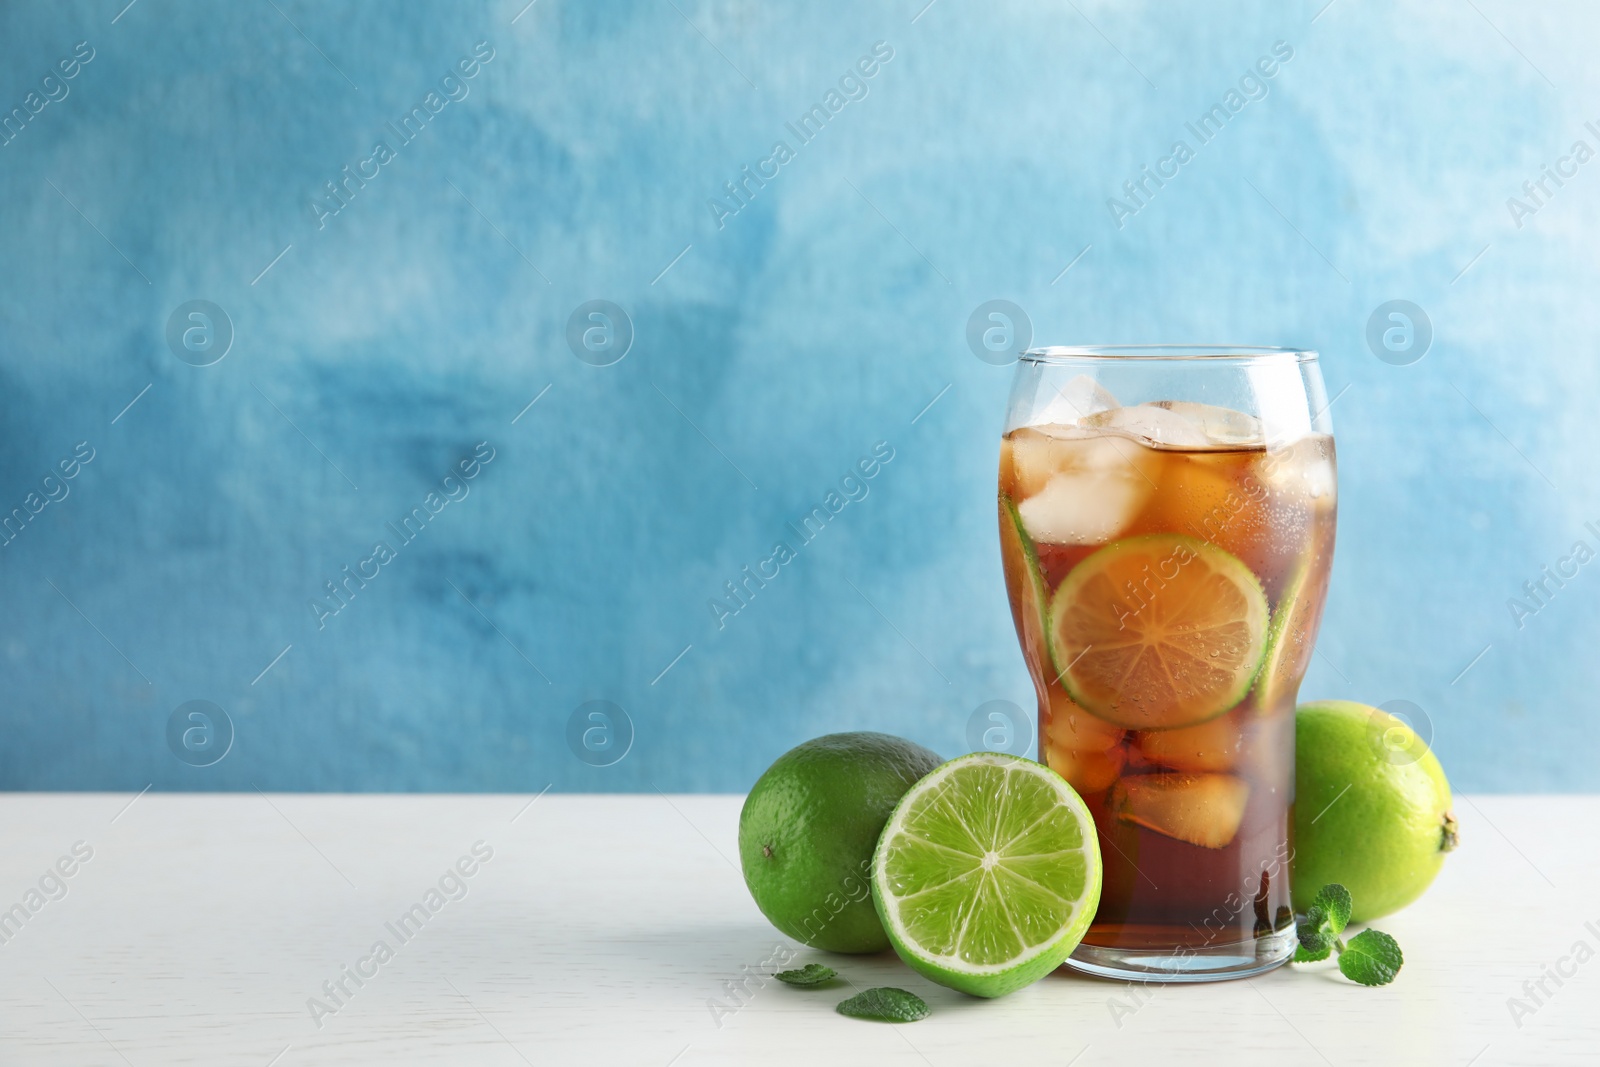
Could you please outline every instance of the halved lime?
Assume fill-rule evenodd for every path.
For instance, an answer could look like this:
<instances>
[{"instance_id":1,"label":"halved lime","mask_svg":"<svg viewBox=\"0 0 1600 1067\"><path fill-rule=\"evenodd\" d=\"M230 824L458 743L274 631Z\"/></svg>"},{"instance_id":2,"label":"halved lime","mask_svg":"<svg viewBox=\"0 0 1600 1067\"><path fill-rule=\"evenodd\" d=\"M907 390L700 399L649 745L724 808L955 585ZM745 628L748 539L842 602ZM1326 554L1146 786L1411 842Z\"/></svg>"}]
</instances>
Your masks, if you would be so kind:
<instances>
[{"instance_id":1,"label":"halved lime","mask_svg":"<svg viewBox=\"0 0 1600 1067\"><path fill-rule=\"evenodd\" d=\"M1159 532L1109 543L1077 564L1058 587L1052 600L1049 620L1052 658L1065 688L1074 701L1099 718L1131 730L1171 729L1198 724L1227 712L1247 695L1263 658L1268 626L1268 604L1259 582L1243 562L1217 546L1186 535Z\"/></svg>"},{"instance_id":2,"label":"halved lime","mask_svg":"<svg viewBox=\"0 0 1600 1067\"><path fill-rule=\"evenodd\" d=\"M978 997L999 997L1026 986L1059 967L1087 932L1100 898L1102 866L1093 820L1083 801L1057 773L1031 760L999 753L974 753L945 763L923 778L902 798L885 827L873 859L872 896L892 945L907 964L933 981Z\"/></svg>"}]
</instances>

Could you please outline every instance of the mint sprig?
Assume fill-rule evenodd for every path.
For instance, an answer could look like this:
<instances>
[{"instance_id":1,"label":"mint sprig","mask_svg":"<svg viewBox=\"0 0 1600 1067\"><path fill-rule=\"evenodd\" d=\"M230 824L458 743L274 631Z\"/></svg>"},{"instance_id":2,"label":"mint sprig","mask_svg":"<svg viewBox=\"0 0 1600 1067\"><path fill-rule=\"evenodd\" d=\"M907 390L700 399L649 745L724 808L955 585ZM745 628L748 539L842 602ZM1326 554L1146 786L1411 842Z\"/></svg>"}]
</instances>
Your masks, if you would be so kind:
<instances>
[{"instance_id":1,"label":"mint sprig","mask_svg":"<svg viewBox=\"0 0 1600 1067\"><path fill-rule=\"evenodd\" d=\"M1352 912L1352 898L1347 888L1336 882L1323 887L1315 897L1304 918L1296 927L1299 943L1294 956L1294 962L1313 962L1327 959L1332 953L1337 952L1339 970L1348 978L1361 984L1371 986L1385 985L1394 980L1404 961L1398 943L1389 935L1369 929L1344 942L1340 937L1348 923Z\"/></svg>"},{"instance_id":2,"label":"mint sprig","mask_svg":"<svg viewBox=\"0 0 1600 1067\"><path fill-rule=\"evenodd\" d=\"M836 1008L839 1013L850 1017L875 1021L899 1023L916 1021L926 1017L930 1012L928 1005L919 997L907 991L892 987L870 988L839 1003Z\"/></svg>"},{"instance_id":3,"label":"mint sprig","mask_svg":"<svg viewBox=\"0 0 1600 1067\"><path fill-rule=\"evenodd\" d=\"M800 968L777 972L772 977L789 985L802 988L813 988L826 983L837 977L837 972L832 968L815 962L807 964Z\"/></svg>"}]
</instances>

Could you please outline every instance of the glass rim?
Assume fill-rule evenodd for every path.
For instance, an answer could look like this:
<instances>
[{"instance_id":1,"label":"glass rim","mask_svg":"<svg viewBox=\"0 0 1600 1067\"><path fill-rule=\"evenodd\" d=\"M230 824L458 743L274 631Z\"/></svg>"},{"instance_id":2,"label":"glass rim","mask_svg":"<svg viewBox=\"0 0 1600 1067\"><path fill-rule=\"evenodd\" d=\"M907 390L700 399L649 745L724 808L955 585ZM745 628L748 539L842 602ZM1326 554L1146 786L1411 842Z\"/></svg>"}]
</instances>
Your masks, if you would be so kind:
<instances>
[{"instance_id":1,"label":"glass rim","mask_svg":"<svg viewBox=\"0 0 1600 1067\"><path fill-rule=\"evenodd\" d=\"M1027 349L1018 356L1019 361L1042 364L1061 363L1077 361L1161 361L1228 360L1314 362L1320 357L1317 350L1275 346L1164 344L1044 346Z\"/></svg>"}]
</instances>

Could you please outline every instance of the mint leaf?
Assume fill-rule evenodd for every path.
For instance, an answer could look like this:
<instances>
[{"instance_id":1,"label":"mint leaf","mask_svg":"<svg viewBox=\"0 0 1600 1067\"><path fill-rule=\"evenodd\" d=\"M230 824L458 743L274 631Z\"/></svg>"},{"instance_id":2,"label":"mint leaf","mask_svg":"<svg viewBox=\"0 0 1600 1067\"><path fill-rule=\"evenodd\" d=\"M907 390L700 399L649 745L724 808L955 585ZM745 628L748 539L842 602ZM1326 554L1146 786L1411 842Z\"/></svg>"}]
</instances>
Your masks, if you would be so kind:
<instances>
[{"instance_id":1,"label":"mint leaf","mask_svg":"<svg viewBox=\"0 0 1600 1067\"><path fill-rule=\"evenodd\" d=\"M772 975L776 979L790 985L803 988L810 988L819 986L837 977L837 973L834 969L818 963L809 963L801 968L782 971Z\"/></svg>"},{"instance_id":2,"label":"mint leaf","mask_svg":"<svg viewBox=\"0 0 1600 1067\"><path fill-rule=\"evenodd\" d=\"M1331 948L1324 944L1320 949L1310 950L1303 943L1297 947L1292 962L1314 962L1327 959L1331 952Z\"/></svg>"},{"instance_id":3,"label":"mint leaf","mask_svg":"<svg viewBox=\"0 0 1600 1067\"><path fill-rule=\"evenodd\" d=\"M1323 887L1313 900L1312 909L1320 909L1321 914L1330 922L1332 935L1337 936L1349 922L1352 910L1352 898L1346 887L1338 883L1331 883Z\"/></svg>"},{"instance_id":4,"label":"mint leaf","mask_svg":"<svg viewBox=\"0 0 1600 1067\"><path fill-rule=\"evenodd\" d=\"M1353 937L1345 946L1338 960L1339 969L1347 978L1367 986L1385 985L1393 981L1403 964L1403 955L1397 943L1391 936L1376 930L1369 929Z\"/></svg>"},{"instance_id":5,"label":"mint leaf","mask_svg":"<svg viewBox=\"0 0 1600 1067\"><path fill-rule=\"evenodd\" d=\"M1326 958L1331 948L1336 936L1331 929L1331 924L1320 905L1312 904L1304 920L1297 925L1297 934L1301 948L1314 955L1315 959Z\"/></svg>"},{"instance_id":6,"label":"mint leaf","mask_svg":"<svg viewBox=\"0 0 1600 1067\"><path fill-rule=\"evenodd\" d=\"M885 1022L908 1022L920 1020L930 1014L930 1009L922 999L907 991L891 987L871 988L839 1003L836 1009L840 1014L855 1018Z\"/></svg>"}]
</instances>

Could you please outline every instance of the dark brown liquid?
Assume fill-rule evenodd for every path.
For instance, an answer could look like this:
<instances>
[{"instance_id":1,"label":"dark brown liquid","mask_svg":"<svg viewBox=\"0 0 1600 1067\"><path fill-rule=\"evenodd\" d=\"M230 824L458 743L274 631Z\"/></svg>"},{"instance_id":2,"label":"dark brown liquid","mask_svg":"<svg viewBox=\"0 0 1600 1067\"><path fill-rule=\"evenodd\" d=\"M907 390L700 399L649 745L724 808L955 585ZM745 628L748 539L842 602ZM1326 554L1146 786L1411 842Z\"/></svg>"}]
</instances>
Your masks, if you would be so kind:
<instances>
[{"instance_id":1,"label":"dark brown liquid","mask_svg":"<svg viewBox=\"0 0 1600 1067\"><path fill-rule=\"evenodd\" d=\"M1044 628L1021 557L1008 553L1005 564L1014 620L1039 700L1040 758L1062 774L1084 798L1096 820L1104 867L1101 903L1085 945L1188 951L1239 943L1292 926L1288 873L1294 756L1293 711L1300 680L1309 662L1326 590L1334 539L1333 450L1331 438L1314 435L1282 448L1201 451L1157 450L1119 437L1118 448L1129 457L1129 478L1113 465L1098 472L1075 452L1078 440L1043 441L1033 429L1007 435L1000 470L1002 537L1012 520L1006 500L1022 503L1044 490L1040 462L1060 462L1067 488L1084 494L1052 522L1042 500L1032 507L1041 530L1096 529L1103 540L1088 544L1033 538L1047 599L1079 563L1109 541L1149 533L1179 533L1218 545L1244 563L1260 581L1274 621L1282 611L1288 634L1277 657L1269 650L1273 685L1259 680L1241 704L1201 727L1140 731L1101 721L1074 703L1055 678ZM1185 788L1198 779L1228 797L1247 796L1224 823L1238 828L1223 841L1218 831L1204 844L1182 838L1206 838L1205 805L1173 801L1167 832L1143 823L1127 797L1174 781ZM1099 498L1118 511L1104 517L1093 512Z\"/></svg>"}]
</instances>

